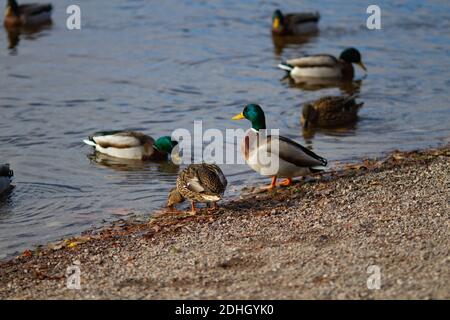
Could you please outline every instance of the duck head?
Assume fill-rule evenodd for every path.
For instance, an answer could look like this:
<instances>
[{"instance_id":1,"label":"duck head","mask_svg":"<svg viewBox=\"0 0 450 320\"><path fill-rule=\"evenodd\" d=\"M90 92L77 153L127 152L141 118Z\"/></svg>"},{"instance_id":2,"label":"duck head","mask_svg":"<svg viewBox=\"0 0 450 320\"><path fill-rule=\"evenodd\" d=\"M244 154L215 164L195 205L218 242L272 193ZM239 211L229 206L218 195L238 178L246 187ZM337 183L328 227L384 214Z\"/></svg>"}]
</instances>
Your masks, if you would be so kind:
<instances>
[{"instance_id":1,"label":"duck head","mask_svg":"<svg viewBox=\"0 0 450 320\"><path fill-rule=\"evenodd\" d=\"M169 193L167 203L167 207L170 208L171 208L176 204L181 203L185 200L182 195L181 195L177 189L178 188L174 188L169 191Z\"/></svg>"},{"instance_id":2,"label":"duck head","mask_svg":"<svg viewBox=\"0 0 450 320\"><path fill-rule=\"evenodd\" d=\"M342 60L348 63L353 63L358 65L365 71L367 71L367 69L363 63L361 59L361 55L359 51L355 48L347 48L341 53L340 58Z\"/></svg>"},{"instance_id":3,"label":"duck head","mask_svg":"<svg viewBox=\"0 0 450 320\"><path fill-rule=\"evenodd\" d=\"M172 141L171 137L169 136L163 136L156 140L153 146L155 149L163 153L170 154L172 151L174 147L178 145L178 142L176 141Z\"/></svg>"},{"instance_id":4,"label":"duck head","mask_svg":"<svg viewBox=\"0 0 450 320\"><path fill-rule=\"evenodd\" d=\"M284 17L282 13L279 9L278 9L274 11L272 18L272 30L278 32L279 32L283 29L284 25Z\"/></svg>"},{"instance_id":5,"label":"duck head","mask_svg":"<svg viewBox=\"0 0 450 320\"><path fill-rule=\"evenodd\" d=\"M265 116L263 109L257 104L249 104L244 107L243 112L234 116L231 120L237 120L246 119L250 121L254 130L258 131L261 129L266 129Z\"/></svg>"},{"instance_id":6,"label":"duck head","mask_svg":"<svg viewBox=\"0 0 450 320\"><path fill-rule=\"evenodd\" d=\"M317 115L317 112L313 105L312 105L308 103L303 106L302 113L302 121L304 129L309 129L309 128L313 122L314 122Z\"/></svg>"},{"instance_id":7,"label":"duck head","mask_svg":"<svg viewBox=\"0 0 450 320\"><path fill-rule=\"evenodd\" d=\"M14 0L8 0L6 5L5 16L10 16L14 15L15 16L19 16L19 7L16 1Z\"/></svg>"}]
</instances>

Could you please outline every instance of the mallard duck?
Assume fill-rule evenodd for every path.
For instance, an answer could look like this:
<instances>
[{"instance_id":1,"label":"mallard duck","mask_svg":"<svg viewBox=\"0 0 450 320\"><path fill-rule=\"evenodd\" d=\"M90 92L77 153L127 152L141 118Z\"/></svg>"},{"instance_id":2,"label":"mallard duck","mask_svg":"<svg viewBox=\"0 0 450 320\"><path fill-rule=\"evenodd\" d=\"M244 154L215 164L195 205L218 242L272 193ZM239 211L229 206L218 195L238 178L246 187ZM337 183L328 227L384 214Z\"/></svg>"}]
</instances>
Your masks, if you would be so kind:
<instances>
[{"instance_id":1,"label":"mallard duck","mask_svg":"<svg viewBox=\"0 0 450 320\"><path fill-rule=\"evenodd\" d=\"M287 186L292 183L292 178L306 175L323 170L316 167L326 166L327 160L315 154L315 153L296 142L286 137L274 135L265 135L266 124L263 110L258 104L247 104L243 110L243 112L233 117L232 120L248 119L253 127L246 132L241 148L246 163L254 170L265 176L272 176L272 181L268 188L271 189L276 187L277 177L287 178L279 185ZM261 158L265 155L271 162L270 166L261 162Z\"/></svg>"},{"instance_id":2,"label":"mallard duck","mask_svg":"<svg viewBox=\"0 0 450 320\"><path fill-rule=\"evenodd\" d=\"M158 160L167 158L167 155L171 153L178 143L177 141L172 141L170 136L164 136L154 141L154 139L140 132L130 131L107 131L103 132L97 132L90 136L88 140L83 140L85 144L95 147L96 151L103 153L116 158L146 160Z\"/></svg>"},{"instance_id":3,"label":"mallard duck","mask_svg":"<svg viewBox=\"0 0 450 320\"><path fill-rule=\"evenodd\" d=\"M10 168L8 164L0 164L0 194L9 189L13 175L13 172Z\"/></svg>"},{"instance_id":4,"label":"mallard duck","mask_svg":"<svg viewBox=\"0 0 450 320\"><path fill-rule=\"evenodd\" d=\"M272 33L275 35L285 36L292 35L297 35L315 32L318 31L317 25L320 18L319 12L309 13L295 13L287 14L283 15L281 11L278 9L274 11L272 18Z\"/></svg>"},{"instance_id":5,"label":"mallard duck","mask_svg":"<svg viewBox=\"0 0 450 320\"><path fill-rule=\"evenodd\" d=\"M38 3L20 5L14 0L8 0L7 2L4 20L4 24L6 28L13 27L30 27L45 24L51 21L52 4L36 4Z\"/></svg>"},{"instance_id":6,"label":"mallard duck","mask_svg":"<svg viewBox=\"0 0 450 320\"><path fill-rule=\"evenodd\" d=\"M301 120L302 125L306 129L314 126L323 127L330 127L343 125L357 121L357 113L364 103L355 103L355 95L352 96L326 96L312 102L306 103L303 106Z\"/></svg>"},{"instance_id":7,"label":"mallard duck","mask_svg":"<svg viewBox=\"0 0 450 320\"><path fill-rule=\"evenodd\" d=\"M195 215L196 211L195 202L208 203L213 203L214 209L217 208L217 201L221 200L227 185L227 181L221 169L216 165L203 163L201 164L192 164L180 172L176 184L176 188L172 189L169 193L167 204L168 208L173 208L174 204L180 203L187 199L191 201L191 213Z\"/></svg>"},{"instance_id":8,"label":"mallard duck","mask_svg":"<svg viewBox=\"0 0 450 320\"><path fill-rule=\"evenodd\" d=\"M279 68L288 72L290 77L296 80L300 78L331 78L345 80L352 80L354 76L354 69L352 63L359 65L365 72L367 70L361 59L361 54L356 48L347 48L340 54L339 58L326 54L311 55L289 60L278 65Z\"/></svg>"}]
</instances>

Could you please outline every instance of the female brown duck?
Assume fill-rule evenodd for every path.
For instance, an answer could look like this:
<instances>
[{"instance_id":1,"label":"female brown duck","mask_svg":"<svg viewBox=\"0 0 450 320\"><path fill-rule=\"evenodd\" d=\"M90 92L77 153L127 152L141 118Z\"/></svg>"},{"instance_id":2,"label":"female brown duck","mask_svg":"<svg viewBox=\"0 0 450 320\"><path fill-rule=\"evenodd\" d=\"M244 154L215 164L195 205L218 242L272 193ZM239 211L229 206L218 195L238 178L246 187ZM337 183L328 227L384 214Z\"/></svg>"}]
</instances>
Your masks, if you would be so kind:
<instances>
[{"instance_id":1,"label":"female brown duck","mask_svg":"<svg viewBox=\"0 0 450 320\"><path fill-rule=\"evenodd\" d=\"M357 115L360 108L362 107L363 103L356 103L355 99L355 95L351 96L325 96L315 101L304 104L302 111L301 122L305 130L313 127L334 127L354 123L357 119Z\"/></svg>"},{"instance_id":2,"label":"female brown duck","mask_svg":"<svg viewBox=\"0 0 450 320\"><path fill-rule=\"evenodd\" d=\"M318 24L320 17L319 12L307 13L294 13L284 14L278 9L274 11L272 18L272 34L275 36L292 36L306 34L316 32L318 31Z\"/></svg>"},{"instance_id":3,"label":"female brown duck","mask_svg":"<svg viewBox=\"0 0 450 320\"><path fill-rule=\"evenodd\" d=\"M179 173L177 180L176 187L170 191L167 204L167 207L172 208L175 204L180 203L187 199L191 200L192 208L191 213L195 215L196 211L195 202L208 203L213 203L215 210L217 207L216 202L221 200L227 185L227 181L221 169L217 165L204 163L200 164L192 164Z\"/></svg>"},{"instance_id":4,"label":"female brown duck","mask_svg":"<svg viewBox=\"0 0 450 320\"><path fill-rule=\"evenodd\" d=\"M36 3L19 5L15 0L8 0L7 2L4 20L4 25L6 28L25 27L33 27L45 24L51 22L51 17L52 5L48 3L49 4L38 4Z\"/></svg>"}]
</instances>

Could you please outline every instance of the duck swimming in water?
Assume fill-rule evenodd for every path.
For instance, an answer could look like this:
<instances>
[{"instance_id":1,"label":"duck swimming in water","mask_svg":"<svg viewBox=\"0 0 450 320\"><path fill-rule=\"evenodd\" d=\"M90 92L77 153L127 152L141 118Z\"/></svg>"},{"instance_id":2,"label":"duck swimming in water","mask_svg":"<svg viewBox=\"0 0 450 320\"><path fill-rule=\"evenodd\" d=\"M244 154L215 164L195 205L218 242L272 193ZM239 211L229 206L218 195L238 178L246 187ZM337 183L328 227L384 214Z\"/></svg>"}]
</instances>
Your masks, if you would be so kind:
<instances>
[{"instance_id":1,"label":"duck swimming in water","mask_svg":"<svg viewBox=\"0 0 450 320\"><path fill-rule=\"evenodd\" d=\"M302 110L301 123L306 130L312 127L334 127L354 123L357 119L358 110L363 106L363 103L356 103L355 99L356 95L350 96L326 96L314 101L304 104Z\"/></svg>"},{"instance_id":2,"label":"duck swimming in water","mask_svg":"<svg viewBox=\"0 0 450 320\"><path fill-rule=\"evenodd\" d=\"M0 164L0 194L1 194L10 188L11 182L13 175L14 175L12 170L10 170L10 168L9 164Z\"/></svg>"},{"instance_id":3,"label":"duck swimming in water","mask_svg":"<svg viewBox=\"0 0 450 320\"><path fill-rule=\"evenodd\" d=\"M309 13L294 13L284 14L278 9L274 11L272 18L272 34L278 36L292 36L306 34L316 32L318 31L318 24L320 17L319 12Z\"/></svg>"},{"instance_id":4,"label":"duck swimming in water","mask_svg":"<svg viewBox=\"0 0 450 320\"><path fill-rule=\"evenodd\" d=\"M44 4L40 4L36 3L19 5L15 0L8 0L7 2L4 19L4 25L6 28L27 27L36 27L40 25L47 24L51 22L51 18L52 6L50 3Z\"/></svg>"},{"instance_id":5,"label":"duck swimming in water","mask_svg":"<svg viewBox=\"0 0 450 320\"><path fill-rule=\"evenodd\" d=\"M287 61L278 65L280 69L287 71L290 77L297 81L303 78L339 79L348 81L354 79L354 69L352 64L358 64L364 71L368 71L362 61L360 52L354 48L347 48L342 52L338 58L328 54L320 54L304 56L299 58L287 60Z\"/></svg>"},{"instance_id":6,"label":"duck swimming in water","mask_svg":"<svg viewBox=\"0 0 450 320\"><path fill-rule=\"evenodd\" d=\"M171 136L165 136L161 137L155 141L152 137L146 135L140 132L132 131L105 131L95 133L89 137L89 139L82 141L88 145L95 147L96 151L117 158L143 160L159 160L166 159L169 154L171 154L173 149L178 145L178 141L172 141Z\"/></svg>"}]
</instances>

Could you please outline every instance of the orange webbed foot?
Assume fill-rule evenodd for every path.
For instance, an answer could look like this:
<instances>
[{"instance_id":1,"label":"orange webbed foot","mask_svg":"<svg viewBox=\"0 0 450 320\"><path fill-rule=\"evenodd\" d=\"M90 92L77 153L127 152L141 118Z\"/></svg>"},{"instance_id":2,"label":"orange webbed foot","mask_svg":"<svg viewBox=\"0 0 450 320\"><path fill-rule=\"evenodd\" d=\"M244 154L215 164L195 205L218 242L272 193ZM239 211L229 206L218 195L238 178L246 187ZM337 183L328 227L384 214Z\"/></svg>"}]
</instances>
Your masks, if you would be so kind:
<instances>
[{"instance_id":1,"label":"orange webbed foot","mask_svg":"<svg viewBox=\"0 0 450 320\"><path fill-rule=\"evenodd\" d=\"M284 180L278 185L285 186L290 186L293 182L292 178L288 178Z\"/></svg>"},{"instance_id":2,"label":"orange webbed foot","mask_svg":"<svg viewBox=\"0 0 450 320\"><path fill-rule=\"evenodd\" d=\"M269 191L274 189L275 187L276 189L276 184L277 178L278 177L274 176L272 178L271 184L268 186L262 187L263 190L269 190Z\"/></svg>"}]
</instances>

